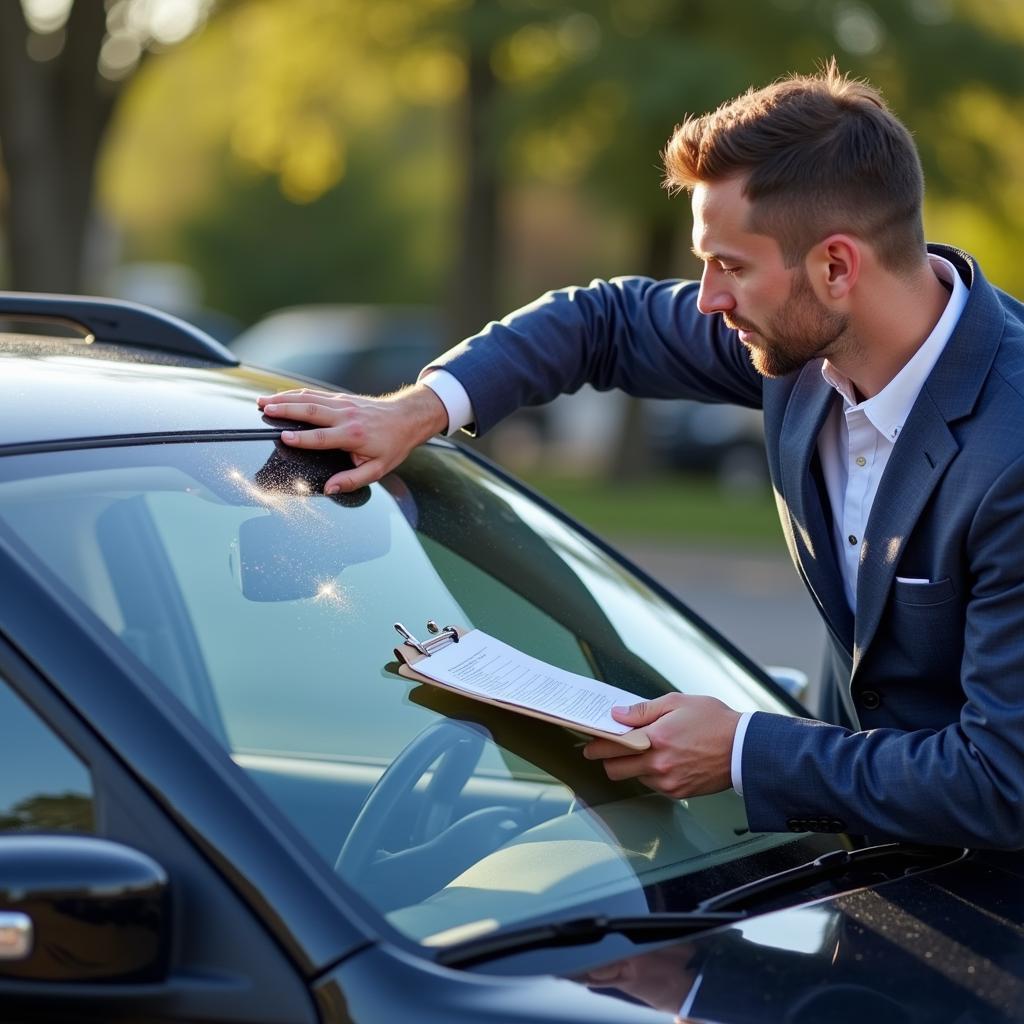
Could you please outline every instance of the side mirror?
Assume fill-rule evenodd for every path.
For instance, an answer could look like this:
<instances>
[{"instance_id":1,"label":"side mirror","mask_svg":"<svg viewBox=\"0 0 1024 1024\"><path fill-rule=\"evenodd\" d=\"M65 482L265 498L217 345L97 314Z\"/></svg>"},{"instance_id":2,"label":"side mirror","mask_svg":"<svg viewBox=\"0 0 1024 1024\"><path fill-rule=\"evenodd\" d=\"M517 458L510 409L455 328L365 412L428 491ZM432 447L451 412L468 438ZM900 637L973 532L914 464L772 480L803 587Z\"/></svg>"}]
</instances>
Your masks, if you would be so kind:
<instances>
[{"instance_id":1,"label":"side mirror","mask_svg":"<svg viewBox=\"0 0 1024 1024\"><path fill-rule=\"evenodd\" d=\"M789 667L773 666L766 666L765 670L772 679L788 694L797 700L802 702L809 685L809 679L807 674L801 670Z\"/></svg>"},{"instance_id":2,"label":"side mirror","mask_svg":"<svg viewBox=\"0 0 1024 1024\"><path fill-rule=\"evenodd\" d=\"M166 977L169 951L168 906L168 878L163 868L146 855L119 844L94 837L71 835L0 834L0 977L42 981L157 981Z\"/></svg>"}]
</instances>

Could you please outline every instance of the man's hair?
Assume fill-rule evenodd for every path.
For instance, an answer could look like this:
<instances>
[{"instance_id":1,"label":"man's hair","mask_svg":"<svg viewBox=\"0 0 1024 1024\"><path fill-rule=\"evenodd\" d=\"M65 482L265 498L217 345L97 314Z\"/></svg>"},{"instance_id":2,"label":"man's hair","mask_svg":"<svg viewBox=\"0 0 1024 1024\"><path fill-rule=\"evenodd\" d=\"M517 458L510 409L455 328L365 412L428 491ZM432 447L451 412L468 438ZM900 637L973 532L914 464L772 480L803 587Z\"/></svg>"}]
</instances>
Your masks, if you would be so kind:
<instances>
[{"instance_id":1,"label":"man's hair","mask_svg":"<svg viewBox=\"0 0 1024 1024\"><path fill-rule=\"evenodd\" d=\"M671 193L745 175L744 193L752 205L748 228L777 239L787 265L795 265L819 241L837 231L854 234L871 244L883 265L898 273L918 267L926 254L921 215L924 185L920 161L909 131L890 111L879 92L866 83L841 75L833 59L813 76L794 75L757 90L752 89L705 115L688 118L676 129L663 154L665 169L664 185Z\"/></svg>"}]
</instances>

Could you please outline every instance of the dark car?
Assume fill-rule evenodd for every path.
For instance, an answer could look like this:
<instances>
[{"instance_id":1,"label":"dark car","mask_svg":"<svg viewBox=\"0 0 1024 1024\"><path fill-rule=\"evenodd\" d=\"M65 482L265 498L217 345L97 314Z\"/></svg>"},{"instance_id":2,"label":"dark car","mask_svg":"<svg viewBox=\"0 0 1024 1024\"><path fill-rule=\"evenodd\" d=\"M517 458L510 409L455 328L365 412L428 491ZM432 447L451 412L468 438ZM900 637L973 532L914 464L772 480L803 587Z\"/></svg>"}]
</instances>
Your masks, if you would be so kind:
<instances>
[{"instance_id":1,"label":"dark car","mask_svg":"<svg viewBox=\"0 0 1024 1024\"><path fill-rule=\"evenodd\" d=\"M900 844L858 847L824 819L795 823L792 834L751 834L737 793L672 801L634 782L609 782L601 765L582 758L578 734L401 677L394 652L396 620L419 632L428 619L479 627L549 662L650 697L673 690L716 695L738 708L800 715L801 709L770 678L594 537L472 453L440 439L424 446L380 483L350 495L324 497L322 484L348 457L286 449L254 399L297 382L240 366L221 345L170 318L121 303L0 294L0 317L52 316L83 325L87 340L8 333L0 341L0 1020L26 1021L467 1022L669 1022L677 1012L716 1021L1014 1021L1024 1016L1024 876L1014 858Z\"/></svg>"},{"instance_id":2,"label":"dark car","mask_svg":"<svg viewBox=\"0 0 1024 1024\"><path fill-rule=\"evenodd\" d=\"M415 381L420 369L443 349L443 329L437 313L428 307L336 304L316 304L279 309L237 335L229 344L234 355L246 363L335 383L357 393L382 394Z\"/></svg>"},{"instance_id":3,"label":"dark car","mask_svg":"<svg viewBox=\"0 0 1024 1024\"><path fill-rule=\"evenodd\" d=\"M651 452L657 461L673 469L710 475L725 489L736 492L762 490L770 486L761 411L732 405L704 403L686 400L652 400L644 402L644 424Z\"/></svg>"}]
</instances>

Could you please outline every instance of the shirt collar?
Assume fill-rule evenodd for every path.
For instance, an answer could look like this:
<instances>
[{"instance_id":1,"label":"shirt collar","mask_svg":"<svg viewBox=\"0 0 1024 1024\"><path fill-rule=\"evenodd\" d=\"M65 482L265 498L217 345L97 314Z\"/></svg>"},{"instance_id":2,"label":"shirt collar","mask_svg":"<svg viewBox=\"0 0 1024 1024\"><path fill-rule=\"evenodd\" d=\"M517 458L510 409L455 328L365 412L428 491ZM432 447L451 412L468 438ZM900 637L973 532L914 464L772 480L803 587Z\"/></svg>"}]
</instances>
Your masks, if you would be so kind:
<instances>
[{"instance_id":1,"label":"shirt collar","mask_svg":"<svg viewBox=\"0 0 1024 1024\"><path fill-rule=\"evenodd\" d=\"M941 256L929 253L929 261L933 271L940 280L951 287L950 297L942 314L929 335L907 363L881 392L857 405L852 384L848 378L838 372L826 359L821 369L824 379L842 395L846 412L855 407L862 410L873 426L891 442L896 440L924 383L952 335L968 298L968 289L953 264Z\"/></svg>"}]
</instances>

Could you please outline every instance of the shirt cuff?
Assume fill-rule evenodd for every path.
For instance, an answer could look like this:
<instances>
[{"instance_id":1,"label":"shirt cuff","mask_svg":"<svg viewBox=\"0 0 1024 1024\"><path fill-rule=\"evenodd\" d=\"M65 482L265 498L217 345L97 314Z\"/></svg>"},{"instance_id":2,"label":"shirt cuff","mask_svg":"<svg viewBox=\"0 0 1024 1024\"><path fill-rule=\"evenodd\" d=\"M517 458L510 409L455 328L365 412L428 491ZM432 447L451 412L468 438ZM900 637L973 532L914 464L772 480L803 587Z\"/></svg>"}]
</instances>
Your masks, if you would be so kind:
<instances>
[{"instance_id":1,"label":"shirt cuff","mask_svg":"<svg viewBox=\"0 0 1024 1024\"><path fill-rule=\"evenodd\" d=\"M444 406L448 415L448 427L443 436L450 437L461 429L474 423L475 417L468 394L459 380L450 373L442 369L429 369L420 375L419 382L429 387L437 396Z\"/></svg>"},{"instance_id":2,"label":"shirt cuff","mask_svg":"<svg viewBox=\"0 0 1024 1024\"><path fill-rule=\"evenodd\" d=\"M733 787L739 795L743 796L742 779L742 751L745 734L753 712L746 712L741 715L734 735L731 759L731 779Z\"/></svg>"}]
</instances>

